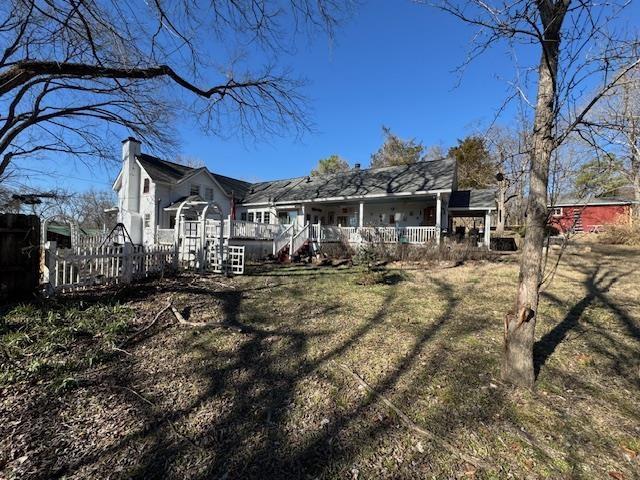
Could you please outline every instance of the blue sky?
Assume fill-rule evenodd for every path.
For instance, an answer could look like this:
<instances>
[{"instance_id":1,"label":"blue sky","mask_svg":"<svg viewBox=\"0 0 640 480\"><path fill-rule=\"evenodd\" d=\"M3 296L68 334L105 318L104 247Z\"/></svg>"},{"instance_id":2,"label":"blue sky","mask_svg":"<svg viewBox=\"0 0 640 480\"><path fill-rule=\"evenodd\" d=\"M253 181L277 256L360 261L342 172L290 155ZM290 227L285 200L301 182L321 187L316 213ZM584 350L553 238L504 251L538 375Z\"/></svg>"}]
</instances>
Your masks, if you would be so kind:
<instances>
[{"instance_id":1,"label":"blue sky","mask_svg":"<svg viewBox=\"0 0 640 480\"><path fill-rule=\"evenodd\" d=\"M453 70L465 60L473 30L461 22L432 8L407 1L374 0L363 3L348 22L338 30L332 42L322 37L300 45L296 54L283 57L280 63L291 68L295 75L306 78L309 82L303 93L307 96L315 131L298 140L292 136L257 142L232 137L223 139L203 136L187 116L178 120L181 151L184 155L201 158L210 169L219 173L249 180L260 180L308 174L319 159L335 153L344 157L351 163L368 165L370 156L382 143L381 125L386 125L402 137L414 137L426 145L440 144L446 148L481 124L487 125L493 118L507 94L509 80L513 78L514 71L511 59L503 49L492 49L468 66L459 84L459 75ZM80 163L61 159L50 164L54 175L32 181L39 186L61 186L83 191L91 186L108 189L118 170L118 165L88 168ZM520 60L532 60L534 52L518 50ZM512 112L507 111L502 118L503 123L508 122Z\"/></svg>"}]
</instances>

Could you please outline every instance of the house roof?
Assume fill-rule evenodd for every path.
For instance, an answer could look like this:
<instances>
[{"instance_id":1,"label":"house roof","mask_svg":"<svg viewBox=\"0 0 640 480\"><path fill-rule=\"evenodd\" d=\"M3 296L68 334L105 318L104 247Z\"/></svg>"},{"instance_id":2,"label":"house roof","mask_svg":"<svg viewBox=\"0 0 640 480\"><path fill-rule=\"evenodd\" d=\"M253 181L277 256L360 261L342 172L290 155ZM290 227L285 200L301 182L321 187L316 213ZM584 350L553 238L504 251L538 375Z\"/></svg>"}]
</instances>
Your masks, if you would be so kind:
<instances>
[{"instance_id":1,"label":"house roof","mask_svg":"<svg viewBox=\"0 0 640 480\"><path fill-rule=\"evenodd\" d=\"M135 157L153 181L175 184L186 179L200 171L205 171L213 177L227 193L232 195L246 204L281 203L356 197L382 197L391 195L416 194L438 191L452 191L457 169L455 159L449 158L400 166L371 169L354 170L332 174L298 177L286 179L252 183L213 173L204 168L194 168L167 161L147 154L140 154Z\"/></svg>"},{"instance_id":2,"label":"house roof","mask_svg":"<svg viewBox=\"0 0 640 480\"><path fill-rule=\"evenodd\" d=\"M632 200L618 197L603 197L581 198L565 196L557 199L555 202L549 203L548 207L562 207L575 206L598 205L604 206L607 205L625 205L635 203Z\"/></svg>"},{"instance_id":3,"label":"house roof","mask_svg":"<svg viewBox=\"0 0 640 480\"><path fill-rule=\"evenodd\" d=\"M473 189L471 190L460 190L452 192L449 202L448 209L471 210L490 210L496 208L496 189Z\"/></svg>"},{"instance_id":4,"label":"house roof","mask_svg":"<svg viewBox=\"0 0 640 480\"><path fill-rule=\"evenodd\" d=\"M444 158L439 160L420 162L408 165L372 169L352 170L339 173L271 181L253 184L243 200L243 204L270 203L283 203L305 201L367 197L381 197L391 195L424 193L434 191L449 191L453 189L457 164L453 158Z\"/></svg>"},{"instance_id":5,"label":"house roof","mask_svg":"<svg viewBox=\"0 0 640 480\"><path fill-rule=\"evenodd\" d=\"M142 154L135 156L141 165L153 181L175 184L190 176L194 175L199 171L205 171L213 177L225 191L229 194L233 193L236 198L242 198L250 188L251 184L247 182L222 175L211 172L205 167L197 168L190 167L171 162L146 154Z\"/></svg>"},{"instance_id":6,"label":"house roof","mask_svg":"<svg viewBox=\"0 0 640 480\"><path fill-rule=\"evenodd\" d=\"M163 160L147 154L142 154L135 156L152 180L168 183L176 183L184 177L194 171L194 168Z\"/></svg>"}]
</instances>

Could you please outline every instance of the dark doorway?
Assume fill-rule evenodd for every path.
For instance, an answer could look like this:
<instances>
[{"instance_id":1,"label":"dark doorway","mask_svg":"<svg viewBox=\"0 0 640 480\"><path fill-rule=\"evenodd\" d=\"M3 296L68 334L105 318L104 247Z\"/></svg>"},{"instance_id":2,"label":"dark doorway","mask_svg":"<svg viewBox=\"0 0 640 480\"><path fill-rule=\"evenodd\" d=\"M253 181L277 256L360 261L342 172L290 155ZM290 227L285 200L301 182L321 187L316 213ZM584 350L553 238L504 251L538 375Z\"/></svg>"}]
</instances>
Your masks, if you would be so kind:
<instances>
[{"instance_id":1,"label":"dark doorway","mask_svg":"<svg viewBox=\"0 0 640 480\"><path fill-rule=\"evenodd\" d=\"M435 206L429 206L431 207L426 207L424 210L424 225L427 226L435 226L436 224L436 210Z\"/></svg>"}]
</instances>

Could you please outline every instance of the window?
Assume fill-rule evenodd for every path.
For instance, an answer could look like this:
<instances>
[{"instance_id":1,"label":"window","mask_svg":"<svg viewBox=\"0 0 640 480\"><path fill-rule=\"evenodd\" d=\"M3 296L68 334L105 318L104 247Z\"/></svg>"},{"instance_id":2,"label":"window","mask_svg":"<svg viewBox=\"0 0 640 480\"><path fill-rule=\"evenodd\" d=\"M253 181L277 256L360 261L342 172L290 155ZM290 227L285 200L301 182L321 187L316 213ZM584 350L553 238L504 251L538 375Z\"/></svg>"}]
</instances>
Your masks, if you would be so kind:
<instances>
[{"instance_id":1,"label":"window","mask_svg":"<svg viewBox=\"0 0 640 480\"><path fill-rule=\"evenodd\" d=\"M264 212L264 223L270 223L270 212Z\"/></svg>"},{"instance_id":2,"label":"window","mask_svg":"<svg viewBox=\"0 0 640 480\"><path fill-rule=\"evenodd\" d=\"M214 199L214 193L213 188L211 188L207 187L205 190L205 200L209 201L213 201Z\"/></svg>"},{"instance_id":3,"label":"window","mask_svg":"<svg viewBox=\"0 0 640 480\"><path fill-rule=\"evenodd\" d=\"M395 214L393 213L392 212L389 216L389 223L390 225L395 224Z\"/></svg>"},{"instance_id":4,"label":"window","mask_svg":"<svg viewBox=\"0 0 640 480\"><path fill-rule=\"evenodd\" d=\"M249 212L247 215L247 221L252 222L254 221L254 214L253 212Z\"/></svg>"},{"instance_id":5,"label":"window","mask_svg":"<svg viewBox=\"0 0 640 480\"><path fill-rule=\"evenodd\" d=\"M169 221L169 228L173 229L174 227L175 229L176 219L176 215L174 214L170 214Z\"/></svg>"},{"instance_id":6,"label":"window","mask_svg":"<svg viewBox=\"0 0 640 480\"><path fill-rule=\"evenodd\" d=\"M150 226L150 215L149 213L145 213L144 216L144 226L145 228L149 228Z\"/></svg>"},{"instance_id":7,"label":"window","mask_svg":"<svg viewBox=\"0 0 640 480\"><path fill-rule=\"evenodd\" d=\"M257 223L261 223L262 221L262 212L255 212L255 222Z\"/></svg>"},{"instance_id":8,"label":"window","mask_svg":"<svg viewBox=\"0 0 640 480\"><path fill-rule=\"evenodd\" d=\"M143 182L143 193L149 193L150 189L150 182L149 178L145 178Z\"/></svg>"},{"instance_id":9,"label":"window","mask_svg":"<svg viewBox=\"0 0 640 480\"><path fill-rule=\"evenodd\" d=\"M200 194L200 185L195 184L191 184L190 189L190 194L191 196Z\"/></svg>"},{"instance_id":10,"label":"window","mask_svg":"<svg viewBox=\"0 0 640 480\"><path fill-rule=\"evenodd\" d=\"M552 216L557 217L559 217L563 215L563 209L560 207L556 207L552 208Z\"/></svg>"},{"instance_id":11,"label":"window","mask_svg":"<svg viewBox=\"0 0 640 480\"><path fill-rule=\"evenodd\" d=\"M241 221L247 221L247 214L246 212L242 212L240 216Z\"/></svg>"}]
</instances>

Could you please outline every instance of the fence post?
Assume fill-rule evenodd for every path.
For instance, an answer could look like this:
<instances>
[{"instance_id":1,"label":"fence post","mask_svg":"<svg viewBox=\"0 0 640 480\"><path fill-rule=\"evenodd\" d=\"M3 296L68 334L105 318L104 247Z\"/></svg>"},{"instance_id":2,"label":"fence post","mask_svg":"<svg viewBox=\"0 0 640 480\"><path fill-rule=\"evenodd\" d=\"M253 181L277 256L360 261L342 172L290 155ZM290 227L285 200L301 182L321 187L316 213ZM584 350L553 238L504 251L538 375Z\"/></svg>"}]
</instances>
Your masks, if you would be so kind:
<instances>
[{"instance_id":1,"label":"fence post","mask_svg":"<svg viewBox=\"0 0 640 480\"><path fill-rule=\"evenodd\" d=\"M133 276L133 264L134 260L133 249L133 245L129 242L125 242L123 247L122 268L122 283L127 284L131 283Z\"/></svg>"},{"instance_id":2,"label":"fence post","mask_svg":"<svg viewBox=\"0 0 640 480\"><path fill-rule=\"evenodd\" d=\"M55 265L57 253L57 243L54 241L47 241L42 245L41 268L41 284L51 284L52 288L56 286L57 280L55 277Z\"/></svg>"}]
</instances>

